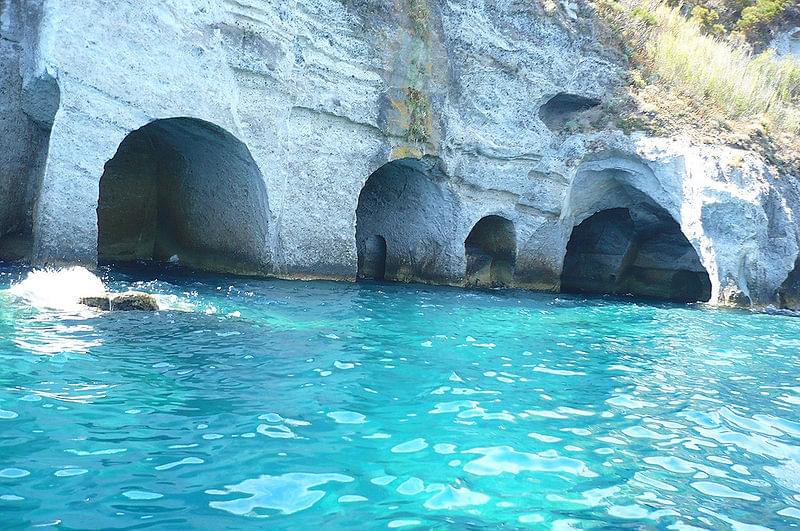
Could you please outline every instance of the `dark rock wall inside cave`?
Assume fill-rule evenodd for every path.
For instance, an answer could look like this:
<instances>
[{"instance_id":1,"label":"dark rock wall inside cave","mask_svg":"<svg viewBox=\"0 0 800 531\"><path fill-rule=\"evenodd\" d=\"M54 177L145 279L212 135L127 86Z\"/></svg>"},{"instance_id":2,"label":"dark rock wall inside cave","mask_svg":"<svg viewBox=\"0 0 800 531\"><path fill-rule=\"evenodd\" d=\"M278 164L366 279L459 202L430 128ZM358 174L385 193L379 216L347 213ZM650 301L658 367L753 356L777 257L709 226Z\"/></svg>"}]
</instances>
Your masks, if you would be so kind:
<instances>
[{"instance_id":1,"label":"dark rock wall inside cave","mask_svg":"<svg viewBox=\"0 0 800 531\"><path fill-rule=\"evenodd\" d=\"M466 269L465 284L471 286L496 287L509 287L513 285L517 249L516 244L516 237L513 223L509 220L500 216L492 215L483 218L476 223L465 241Z\"/></svg>"},{"instance_id":2,"label":"dark rock wall inside cave","mask_svg":"<svg viewBox=\"0 0 800 531\"><path fill-rule=\"evenodd\" d=\"M634 208L611 208L594 214L574 228L567 247L562 276L562 291L568 292L622 295L631 295L680 302L709 301L711 294L711 284L707 273L701 264L697 253L682 233L678 224L662 209L649 205L639 205Z\"/></svg>"}]
</instances>

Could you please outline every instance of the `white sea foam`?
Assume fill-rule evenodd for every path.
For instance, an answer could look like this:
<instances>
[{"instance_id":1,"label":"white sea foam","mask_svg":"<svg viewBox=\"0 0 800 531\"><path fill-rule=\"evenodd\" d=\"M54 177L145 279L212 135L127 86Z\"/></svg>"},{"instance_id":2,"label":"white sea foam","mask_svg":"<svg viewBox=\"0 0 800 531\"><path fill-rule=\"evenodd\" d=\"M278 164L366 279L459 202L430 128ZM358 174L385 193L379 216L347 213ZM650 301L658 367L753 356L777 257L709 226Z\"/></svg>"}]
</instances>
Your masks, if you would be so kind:
<instances>
[{"instance_id":1,"label":"white sea foam","mask_svg":"<svg viewBox=\"0 0 800 531\"><path fill-rule=\"evenodd\" d=\"M107 289L100 278L85 268L76 266L60 269L51 269L35 270L29 273L24 280L12 284L6 293L30 306L42 310L74 313L83 315L87 312L96 313L79 302L82 297L105 296ZM156 300L160 309L191 312L200 310L200 304L190 297L167 294L152 293ZM205 313L215 313L217 309L207 306ZM240 316L239 312L231 312L231 316ZM143 289L137 286L131 286L131 289ZM153 286L142 286L146 289Z\"/></svg>"},{"instance_id":2,"label":"white sea foam","mask_svg":"<svg viewBox=\"0 0 800 531\"><path fill-rule=\"evenodd\" d=\"M52 269L36 270L29 273L25 279L20 282L12 284L8 291L9 294L24 301L28 304L39 309L69 311L86 309L79 304L80 297L101 296L107 293L104 284L98 277L83 267L70 267L56 270Z\"/></svg>"},{"instance_id":3,"label":"white sea foam","mask_svg":"<svg viewBox=\"0 0 800 531\"><path fill-rule=\"evenodd\" d=\"M160 310L168 310L186 312L193 312L198 310L199 303L193 301L185 296L181 297L173 294L166 294L152 293L153 297L155 298ZM210 313L207 310L206 313Z\"/></svg>"}]
</instances>

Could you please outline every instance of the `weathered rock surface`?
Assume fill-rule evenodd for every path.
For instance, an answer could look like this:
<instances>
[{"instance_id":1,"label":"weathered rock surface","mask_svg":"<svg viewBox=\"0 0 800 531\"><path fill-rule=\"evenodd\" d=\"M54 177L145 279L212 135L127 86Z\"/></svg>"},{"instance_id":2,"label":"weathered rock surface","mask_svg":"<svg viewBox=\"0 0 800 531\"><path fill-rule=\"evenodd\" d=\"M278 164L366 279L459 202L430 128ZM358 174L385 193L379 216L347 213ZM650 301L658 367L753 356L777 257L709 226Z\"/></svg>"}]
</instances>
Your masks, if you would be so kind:
<instances>
[{"instance_id":1,"label":"weathered rock surface","mask_svg":"<svg viewBox=\"0 0 800 531\"><path fill-rule=\"evenodd\" d=\"M774 50L779 57L792 57L800 59L800 26L794 26L786 27L783 31L778 33L770 44L770 48Z\"/></svg>"},{"instance_id":2,"label":"weathered rock surface","mask_svg":"<svg viewBox=\"0 0 800 531\"><path fill-rule=\"evenodd\" d=\"M614 208L601 211L591 216L575 228L568 245L562 273L562 289L568 291L648 297L683 302L708 301L711 295L711 282L695 250L681 232L676 222L666 212L644 201L625 208Z\"/></svg>"},{"instance_id":3,"label":"weathered rock surface","mask_svg":"<svg viewBox=\"0 0 800 531\"><path fill-rule=\"evenodd\" d=\"M0 235L20 232L28 223L34 239L28 258L39 264L84 263L146 257L164 260L178 254L181 263L206 269L297 278L355 279L365 262L371 271L382 266L387 278L462 285L468 281L467 238L480 219L497 215L514 225L513 286L558 291L573 228L601 210L649 205L671 217L709 278L712 304L793 304L786 281L798 258L798 176L778 175L754 153L718 146L695 146L686 141L607 131L573 134L566 125L603 99L624 72L595 36L591 10L584 1L547 11L534 2L487 2L483 0L299 0L288 4L257 0L167 0L159 2L120 0L111 9L101 0L9 1L1 3L0 80L4 121L0 122ZM682 260L657 240L651 256ZM366 256L367 249L384 249L383 261ZM45 149L25 138L44 139Z\"/></svg>"},{"instance_id":4,"label":"weathered rock surface","mask_svg":"<svg viewBox=\"0 0 800 531\"><path fill-rule=\"evenodd\" d=\"M79 303L87 306L105 311L111 310L110 298L107 294L103 296L80 297Z\"/></svg>"},{"instance_id":5,"label":"weathered rock surface","mask_svg":"<svg viewBox=\"0 0 800 531\"><path fill-rule=\"evenodd\" d=\"M493 287L506 287L514 285L514 272L517 252L516 245L516 237L512 221L505 218L493 215L482 218L474 227L465 240L466 266L465 285L470 286Z\"/></svg>"},{"instance_id":6,"label":"weathered rock surface","mask_svg":"<svg viewBox=\"0 0 800 531\"><path fill-rule=\"evenodd\" d=\"M143 292L130 291L119 294L114 294L110 296L110 311L158 311L159 307L157 301L154 296Z\"/></svg>"},{"instance_id":7,"label":"weathered rock surface","mask_svg":"<svg viewBox=\"0 0 800 531\"><path fill-rule=\"evenodd\" d=\"M0 259L23 259L31 253L33 213L36 191L44 169L50 128L57 110L59 94L37 52L40 36L38 29L41 17L41 2L37 0L9 0L0 4Z\"/></svg>"},{"instance_id":8,"label":"weathered rock surface","mask_svg":"<svg viewBox=\"0 0 800 531\"><path fill-rule=\"evenodd\" d=\"M85 305L91 307L106 311L158 311L159 307L156 298L148 293L133 291L123 292L125 293L110 294L103 296L84 297L80 299L80 303Z\"/></svg>"}]
</instances>

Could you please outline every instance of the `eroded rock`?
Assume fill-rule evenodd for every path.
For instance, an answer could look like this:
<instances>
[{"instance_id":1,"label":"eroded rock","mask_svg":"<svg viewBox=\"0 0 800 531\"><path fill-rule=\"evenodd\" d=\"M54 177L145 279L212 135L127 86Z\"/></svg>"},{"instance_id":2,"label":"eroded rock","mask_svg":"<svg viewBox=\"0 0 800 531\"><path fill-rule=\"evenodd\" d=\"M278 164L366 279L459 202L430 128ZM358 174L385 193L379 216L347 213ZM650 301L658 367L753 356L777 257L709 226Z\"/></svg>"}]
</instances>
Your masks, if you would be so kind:
<instances>
[{"instance_id":1,"label":"eroded rock","mask_svg":"<svg viewBox=\"0 0 800 531\"><path fill-rule=\"evenodd\" d=\"M159 309L158 304L154 296L143 292L130 291L110 296L110 309L113 311L156 311Z\"/></svg>"},{"instance_id":2,"label":"eroded rock","mask_svg":"<svg viewBox=\"0 0 800 531\"><path fill-rule=\"evenodd\" d=\"M486 216L477 223L465 240L465 252L467 259L467 265L465 279L465 285L472 286L495 287L509 287L513 285L513 275L516 258L516 237L513 224L510 220L499 216Z\"/></svg>"},{"instance_id":3,"label":"eroded rock","mask_svg":"<svg viewBox=\"0 0 800 531\"><path fill-rule=\"evenodd\" d=\"M648 202L632 204L627 208L614 208L601 211L589 217L573 230L567 249L562 277L562 289L569 292L631 295L683 302L709 301L711 294L711 282L691 244L681 232L677 223L662 209Z\"/></svg>"},{"instance_id":4,"label":"eroded rock","mask_svg":"<svg viewBox=\"0 0 800 531\"><path fill-rule=\"evenodd\" d=\"M100 296L83 297L79 300L80 304L106 311L110 310L110 299L108 295Z\"/></svg>"},{"instance_id":5,"label":"eroded rock","mask_svg":"<svg viewBox=\"0 0 800 531\"><path fill-rule=\"evenodd\" d=\"M11 0L0 4L0 260L16 261L30 259L33 243L33 211L37 186L43 174L52 122L59 105L58 85L54 78L41 68L36 67L30 59L31 48L35 45L42 5L41 0Z\"/></svg>"},{"instance_id":6,"label":"eroded rock","mask_svg":"<svg viewBox=\"0 0 800 531\"><path fill-rule=\"evenodd\" d=\"M792 26L777 34L770 44L770 46L776 53L779 58L800 58L800 26Z\"/></svg>"},{"instance_id":7,"label":"eroded rock","mask_svg":"<svg viewBox=\"0 0 800 531\"><path fill-rule=\"evenodd\" d=\"M183 118L173 118L155 121L129 134L121 144L116 154L106 165L100 181L98 209L98 258L101 263L143 260L156 260L204 269L244 273L265 272L269 263L269 253L266 247L269 207L263 176L245 145L225 130L202 120Z\"/></svg>"},{"instance_id":8,"label":"eroded rock","mask_svg":"<svg viewBox=\"0 0 800 531\"><path fill-rule=\"evenodd\" d=\"M80 303L87 306L105 311L157 311L159 308L157 301L153 295L147 293L134 291L128 291L128 292L98 296L82 297Z\"/></svg>"}]
</instances>

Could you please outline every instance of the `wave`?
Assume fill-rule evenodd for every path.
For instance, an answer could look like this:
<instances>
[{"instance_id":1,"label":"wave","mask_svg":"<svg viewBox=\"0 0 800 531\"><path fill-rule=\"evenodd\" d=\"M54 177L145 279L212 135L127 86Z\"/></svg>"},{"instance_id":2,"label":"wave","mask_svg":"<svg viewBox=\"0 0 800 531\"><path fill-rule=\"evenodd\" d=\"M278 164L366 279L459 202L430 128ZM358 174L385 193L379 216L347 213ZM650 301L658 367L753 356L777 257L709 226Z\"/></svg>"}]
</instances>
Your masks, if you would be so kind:
<instances>
[{"instance_id":1,"label":"wave","mask_svg":"<svg viewBox=\"0 0 800 531\"><path fill-rule=\"evenodd\" d=\"M27 274L26 278L19 282L12 284L7 293L38 309L68 311L87 309L79 303L82 297L99 296L105 295L106 288L101 279L85 268L76 266L62 269L51 269L35 270Z\"/></svg>"}]
</instances>

